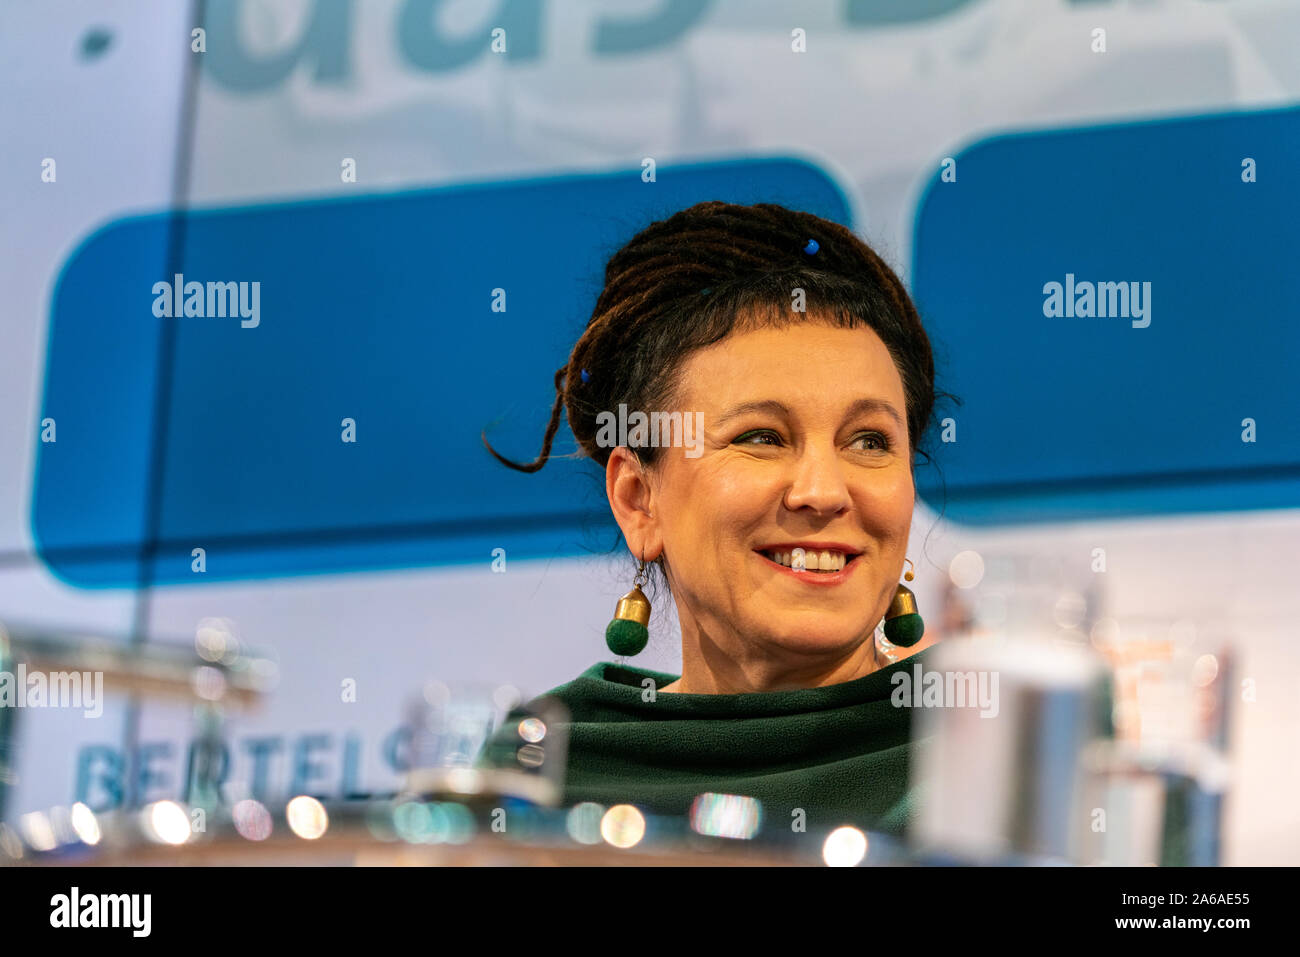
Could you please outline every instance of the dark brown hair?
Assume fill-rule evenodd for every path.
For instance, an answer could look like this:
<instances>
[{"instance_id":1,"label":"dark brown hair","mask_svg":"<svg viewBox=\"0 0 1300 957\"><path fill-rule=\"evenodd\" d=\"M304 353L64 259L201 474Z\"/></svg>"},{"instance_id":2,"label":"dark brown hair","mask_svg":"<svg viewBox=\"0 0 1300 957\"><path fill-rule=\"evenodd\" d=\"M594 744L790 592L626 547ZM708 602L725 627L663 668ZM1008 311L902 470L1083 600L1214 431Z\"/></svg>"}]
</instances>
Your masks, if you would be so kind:
<instances>
[{"instance_id":1,"label":"dark brown hair","mask_svg":"<svg viewBox=\"0 0 1300 957\"><path fill-rule=\"evenodd\" d=\"M914 454L930 457L918 447L928 426L936 399L934 364L930 342L911 299L895 272L864 242L843 226L811 214L768 203L745 206L710 200L691 206L639 232L607 262L604 286L584 332L554 379L557 394L539 456L531 463L517 463L498 454L483 435L483 443L497 460L513 469L534 473L547 462L563 408L582 451L604 468L612 450L597 444L597 414L625 405L630 410L669 410L679 405L680 373L689 354L736 331L814 319L844 327L868 326L883 340L899 372L905 393L909 443ZM660 449L652 445L632 450L644 465L654 466ZM804 289L807 313L792 310L792 289Z\"/></svg>"}]
</instances>

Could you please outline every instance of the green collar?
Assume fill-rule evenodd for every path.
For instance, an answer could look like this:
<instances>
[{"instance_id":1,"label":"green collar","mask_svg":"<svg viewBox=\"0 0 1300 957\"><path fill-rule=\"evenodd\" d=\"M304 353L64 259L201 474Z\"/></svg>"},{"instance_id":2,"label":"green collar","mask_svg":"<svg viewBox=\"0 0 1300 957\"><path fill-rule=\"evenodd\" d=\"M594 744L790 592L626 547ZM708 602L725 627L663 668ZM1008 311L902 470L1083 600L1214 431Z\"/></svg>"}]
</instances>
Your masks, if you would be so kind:
<instances>
[{"instance_id":1,"label":"green collar","mask_svg":"<svg viewBox=\"0 0 1300 957\"><path fill-rule=\"evenodd\" d=\"M774 715L823 710L890 698L895 687L894 676L928 661L930 648L917 653L861 678L828 686L777 691L718 694L672 693L655 696L653 703L644 697L651 688L658 689L677 680L681 676L625 664L597 662L568 684L569 689L588 698L614 704L634 706L642 702L660 712L688 712L700 716L721 716L763 713Z\"/></svg>"}]
</instances>

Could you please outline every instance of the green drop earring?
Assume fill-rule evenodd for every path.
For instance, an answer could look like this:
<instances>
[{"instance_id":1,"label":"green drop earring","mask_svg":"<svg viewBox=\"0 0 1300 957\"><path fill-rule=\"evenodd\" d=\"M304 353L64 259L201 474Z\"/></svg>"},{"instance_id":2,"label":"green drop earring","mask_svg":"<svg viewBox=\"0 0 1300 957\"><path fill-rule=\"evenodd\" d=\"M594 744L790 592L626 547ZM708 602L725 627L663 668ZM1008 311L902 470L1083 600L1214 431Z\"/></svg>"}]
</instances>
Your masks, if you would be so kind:
<instances>
[{"instance_id":1,"label":"green drop earring","mask_svg":"<svg viewBox=\"0 0 1300 957\"><path fill-rule=\"evenodd\" d=\"M916 599L914 593L904 585L899 584L885 617L884 628L885 637L891 644L901 647L910 647L919 642L924 633L924 623L918 611ZM904 576L905 580L911 581L915 578L913 572L909 569ZM913 564L910 559L904 559L909 566Z\"/></svg>"},{"instance_id":2,"label":"green drop earring","mask_svg":"<svg viewBox=\"0 0 1300 957\"><path fill-rule=\"evenodd\" d=\"M648 624L652 608L640 586L648 582L647 564L642 557L634 581L634 587L618 601L613 619L608 625L605 633L607 645L612 653L619 656L633 656L642 651L648 642Z\"/></svg>"}]
</instances>

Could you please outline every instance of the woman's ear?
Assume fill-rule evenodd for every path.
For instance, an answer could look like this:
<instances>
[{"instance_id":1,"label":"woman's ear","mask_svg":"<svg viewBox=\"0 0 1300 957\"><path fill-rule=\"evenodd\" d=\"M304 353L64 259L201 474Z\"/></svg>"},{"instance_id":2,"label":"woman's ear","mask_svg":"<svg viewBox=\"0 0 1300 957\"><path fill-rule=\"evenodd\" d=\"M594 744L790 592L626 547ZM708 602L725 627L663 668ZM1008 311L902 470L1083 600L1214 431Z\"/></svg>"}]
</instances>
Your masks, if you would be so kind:
<instances>
[{"instance_id":1,"label":"woman's ear","mask_svg":"<svg viewBox=\"0 0 1300 957\"><path fill-rule=\"evenodd\" d=\"M649 561L654 560L663 549L654 510L654 490L650 482L650 472L630 449L620 445L612 450L606 466L606 493L614 516L632 553Z\"/></svg>"}]
</instances>

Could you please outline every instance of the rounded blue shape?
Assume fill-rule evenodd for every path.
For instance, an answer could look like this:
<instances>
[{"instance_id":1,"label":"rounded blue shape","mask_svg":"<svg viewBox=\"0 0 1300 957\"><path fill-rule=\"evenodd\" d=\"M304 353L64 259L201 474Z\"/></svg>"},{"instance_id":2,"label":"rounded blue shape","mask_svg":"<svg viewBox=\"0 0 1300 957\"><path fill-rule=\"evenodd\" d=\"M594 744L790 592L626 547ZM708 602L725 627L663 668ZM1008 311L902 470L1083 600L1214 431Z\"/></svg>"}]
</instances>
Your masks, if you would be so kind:
<instances>
[{"instance_id":1,"label":"rounded blue shape","mask_svg":"<svg viewBox=\"0 0 1300 957\"><path fill-rule=\"evenodd\" d=\"M819 248L819 244L813 239L809 239L806 246L804 248L804 252L807 254L812 255L818 252Z\"/></svg>"}]
</instances>

